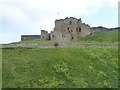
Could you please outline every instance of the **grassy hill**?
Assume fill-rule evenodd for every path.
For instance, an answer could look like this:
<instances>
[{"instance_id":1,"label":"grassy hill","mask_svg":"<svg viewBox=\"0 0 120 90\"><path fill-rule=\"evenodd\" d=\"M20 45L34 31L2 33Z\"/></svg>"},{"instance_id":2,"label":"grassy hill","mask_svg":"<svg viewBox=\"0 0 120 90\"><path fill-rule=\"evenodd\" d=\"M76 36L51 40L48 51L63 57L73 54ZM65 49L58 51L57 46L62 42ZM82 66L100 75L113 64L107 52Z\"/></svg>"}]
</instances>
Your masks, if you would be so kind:
<instances>
[{"instance_id":1,"label":"grassy hill","mask_svg":"<svg viewBox=\"0 0 120 90\"><path fill-rule=\"evenodd\" d=\"M74 42L81 43L106 43L106 44L110 43L117 44L118 42L118 30L112 30L114 31L102 32L91 34L76 41L72 41ZM47 44L51 41L48 41L42 40L36 39L35 40L27 41L14 42L11 44Z\"/></svg>"},{"instance_id":2,"label":"grassy hill","mask_svg":"<svg viewBox=\"0 0 120 90\"><path fill-rule=\"evenodd\" d=\"M118 67L117 65L118 61L118 49L116 48L94 48L88 47L86 48L51 48L47 49L43 48L35 49L29 49L25 48L21 49L20 48L14 49L3 49L3 55L2 53L3 61L3 88L8 88L12 87L21 88L34 88L61 87L65 87L65 88L69 87L74 88L74 87L87 88L85 87L93 88L97 87L99 88L104 87L102 88L111 87L117 87L118 85L118 71L117 73Z\"/></svg>"},{"instance_id":3,"label":"grassy hill","mask_svg":"<svg viewBox=\"0 0 120 90\"><path fill-rule=\"evenodd\" d=\"M77 42L86 43L116 43L117 45L118 41L118 30L112 30L114 31L102 32L94 33L82 38L78 40L77 41ZM119 29L119 31L120 31L120 30Z\"/></svg>"},{"instance_id":4,"label":"grassy hill","mask_svg":"<svg viewBox=\"0 0 120 90\"><path fill-rule=\"evenodd\" d=\"M93 47L87 46L89 47L73 48L69 48L71 47L65 48L46 48L48 49L42 48L36 48L32 49L28 48L4 49L2 49L2 63L3 75L2 79L3 85L2 83L3 88L15 88L13 87L20 88L54 88L56 87L73 88L77 87L82 88L110 88L114 88L118 87L118 75L118 63L118 48L111 48ZM110 43L114 44L118 43L118 31L111 31L109 32L104 32L92 34L73 42L78 43L105 43L109 44ZM33 40L32 41L16 42L13 43L15 44L46 44L50 43L49 41Z\"/></svg>"}]
</instances>

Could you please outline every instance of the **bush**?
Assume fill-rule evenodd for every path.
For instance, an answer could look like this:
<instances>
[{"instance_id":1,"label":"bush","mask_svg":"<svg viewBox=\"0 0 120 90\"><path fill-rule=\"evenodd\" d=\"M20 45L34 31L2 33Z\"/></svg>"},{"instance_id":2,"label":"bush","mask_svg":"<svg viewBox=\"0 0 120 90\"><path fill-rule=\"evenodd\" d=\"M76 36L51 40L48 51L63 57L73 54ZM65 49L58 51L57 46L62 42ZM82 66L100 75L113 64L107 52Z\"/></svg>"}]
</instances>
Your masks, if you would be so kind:
<instances>
[{"instance_id":1,"label":"bush","mask_svg":"<svg viewBox=\"0 0 120 90\"><path fill-rule=\"evenodd\" d=\"M55 48L56 47L59 45L56 41L54 44Z\"/></svg>"}]
</instances>

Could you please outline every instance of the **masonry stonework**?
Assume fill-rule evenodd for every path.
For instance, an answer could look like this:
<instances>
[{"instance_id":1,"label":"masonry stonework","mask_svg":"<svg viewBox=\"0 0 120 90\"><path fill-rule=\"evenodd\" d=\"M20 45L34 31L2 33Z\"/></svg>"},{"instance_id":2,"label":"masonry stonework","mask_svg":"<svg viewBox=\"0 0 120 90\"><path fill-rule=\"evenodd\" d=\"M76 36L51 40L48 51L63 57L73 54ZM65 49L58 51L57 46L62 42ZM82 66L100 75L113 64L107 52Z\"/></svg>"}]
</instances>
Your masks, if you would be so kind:
<instances>
[{"instance_id":1,"label":"masonry stonework","mask_svg":"<svg viewBox=\"0 0 120 90\"><path fill-rule=\"evenodd\" d=\"M49 31L41 30L41 39L44 40L50 40L50 34L47 32Z\"/></svg>"},{"instance_id":2,"label":"masonry stonework","mask_svg":"<svg viewBox=\"0 0 120 90\"><path fill-rule=\"evenodd\" d=\"M76 40L80 38L81 37L83 37L89 34L90 34L90 26L83 23L82 23L81 19L73 18L75 17L69 17L71 18L67 18L58 20L55 21L55 27L52 34L51 33L52 37L51 35L51 40L60 41L67 41Z\"/></svg>"},{"instance_id":3,"label":"masonry stonework","mask_svg":"<svg viewBox=\"0 0 120 90\"><path fill-rule=\"evenodd\" d=\"M34 39L48 40L55 41L69 41L76 40L82 37L86 37L85 36L90 34L91 30L90 26L88 24L82 23L81 17L80 19L79 19L72 17L69 18L67 17L68 18L56 20L55 23L55 27L51 33L46 32L48 31L42 30L41 31L41 35L36 35L38 36L32 35L22 35L21 37L21 41L29 40Z\"/></svg>"},{"instance_id":4,"label":"masonry stonework","mask_svg":"<svg viewBox=\"0 0 120 90\"><path fill-rule=\"evenodd\" d=\"M21 41L24 41L36 39L40 39L41 37L41 35L21 35Z\"/></svg>"}]
</instances>

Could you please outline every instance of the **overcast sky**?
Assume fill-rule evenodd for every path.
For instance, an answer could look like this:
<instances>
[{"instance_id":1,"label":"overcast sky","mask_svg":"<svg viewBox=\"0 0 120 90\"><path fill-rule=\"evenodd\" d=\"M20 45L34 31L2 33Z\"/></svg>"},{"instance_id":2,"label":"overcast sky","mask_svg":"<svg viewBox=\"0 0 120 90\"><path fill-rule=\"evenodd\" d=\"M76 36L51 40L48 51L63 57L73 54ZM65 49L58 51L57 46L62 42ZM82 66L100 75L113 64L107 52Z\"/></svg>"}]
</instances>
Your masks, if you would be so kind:
<instances>
[{"instance_id":1,"label":"overcast sky","mask_svg":"<svg viewBox=\"0 0 120 90\"><path fill-rule=\"evenodd\" d=\"M81 18L83 22L90 25L91 27L96 26L102 26L110 28L113 27L117 27L118 25L118 1L120 0L0 0L0 21L3 21L1 22L0 23L0 43L7 43L20 41L21 35L24 34L29 34L38 35L42 34L39 31L43 29L48 31L48 32L52 31L54 27L54 23L55 19L63 19L67 17L72 17Z\"/></svg>"}]
</instances>

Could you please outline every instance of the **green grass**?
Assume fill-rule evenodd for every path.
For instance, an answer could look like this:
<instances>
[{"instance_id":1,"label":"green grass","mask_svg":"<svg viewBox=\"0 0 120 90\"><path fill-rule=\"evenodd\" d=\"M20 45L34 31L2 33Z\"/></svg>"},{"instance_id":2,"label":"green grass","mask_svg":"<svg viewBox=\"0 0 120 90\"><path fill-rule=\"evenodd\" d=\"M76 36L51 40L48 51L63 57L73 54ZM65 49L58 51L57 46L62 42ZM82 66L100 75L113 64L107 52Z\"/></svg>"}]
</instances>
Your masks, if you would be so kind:
<instances>
[{"instance_id":1,"label":"green grass","mask_svg":"<svg viewBox=\"0 0 120 90\"><path fill-rule=\"evenodd\" d=\"M118 75L118 63L118 48L97 48L91 47L87 46L89 47L73 48L46 48L48 49L42 48L36 48L32 49L28 48L5 49L2 50L2 70L3 68L2 77L2 87L5 88L51 88L49 87L56 88L54 87L74 88L78 87L79 88L110 88L110 87L114 88L118 87ZM103 44L101 43L108 44L117 44L118 42L118 31L112 31L108 32L102 32L94 34L95 35L92 34L73 42L78 43L94 43ZM50 44L50 41L39 40L35 39L37 40L26 41L14 42L11 44Z\"/></svg>"},{"instance_id":2,"label":"green grass","mask_svg":"<svg viewBox=\"0 0 120 90\"><path fill-rule=\"evenodd\" d=\"M77 87L84 88L88 87L91 88L101 88L114 87L112 88L118 87L118 72L117 74L118 66L118 49L116 48L97 48L88 47L84 48L52 48L44 49L46 48L32 49L23 48L11 49L3 49L2 54L3 60L2 58L3 70L3 88L14 88L12 87L21 88L36 88L59 87L63 87L68 88L68 87L72 88Z\"/></svg>"},{"instance_id":3,"label":"green grass","mask_svg":"<svg viewBox=\"0 0 120 90\"><path fill-rule=\"evenodd\" d=\"M118 31L120 31L120 30L116 30L112 31L104 32L100 32L93 34L91 34L76 41L76 42L85 43L114 43L115 44L116 43L117 45L118 41Z\"/></svg>"},{"instance_id":4,"label":"green grass","mask_svg":"<svg viewBox=\"0 0 120 90\"><path fill-rule=\"evenodd\" d=\"M72 41L72 42L79 43L99 43L97 44L101 43L102 45L102 43L106 44L110 44L110 43L114 44L118 44L118 31L120 31L120 30L116 30L112 31L104 32L94 33L96 34L91 34L76 41ZM49 41L36 39L35 40L23 41L10 43L13 44L48 44L53 41Z\"/></svg>"}]
</instances>

